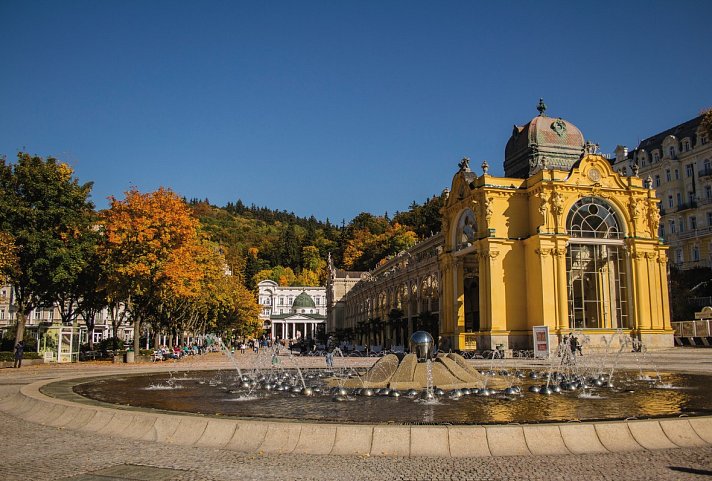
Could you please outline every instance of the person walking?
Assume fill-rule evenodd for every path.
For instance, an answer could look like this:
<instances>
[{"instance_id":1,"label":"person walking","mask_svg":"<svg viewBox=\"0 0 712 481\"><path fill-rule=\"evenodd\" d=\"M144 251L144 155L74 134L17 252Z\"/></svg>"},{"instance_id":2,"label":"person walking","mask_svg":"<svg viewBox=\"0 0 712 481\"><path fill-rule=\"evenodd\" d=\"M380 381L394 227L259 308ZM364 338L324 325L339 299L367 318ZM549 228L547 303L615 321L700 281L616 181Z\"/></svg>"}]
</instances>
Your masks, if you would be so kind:
<instances>
[{"instance_id":1,"label":"person walking","mask_svg":"<svg viewBox=\"0 0 712 481\"><path fill-rule=\"evenodd\" d=\"M14 368L19 368L21 367L24 351L24 340L20 340L15 347L14 358Z\"/></svg>"}]
</instances>

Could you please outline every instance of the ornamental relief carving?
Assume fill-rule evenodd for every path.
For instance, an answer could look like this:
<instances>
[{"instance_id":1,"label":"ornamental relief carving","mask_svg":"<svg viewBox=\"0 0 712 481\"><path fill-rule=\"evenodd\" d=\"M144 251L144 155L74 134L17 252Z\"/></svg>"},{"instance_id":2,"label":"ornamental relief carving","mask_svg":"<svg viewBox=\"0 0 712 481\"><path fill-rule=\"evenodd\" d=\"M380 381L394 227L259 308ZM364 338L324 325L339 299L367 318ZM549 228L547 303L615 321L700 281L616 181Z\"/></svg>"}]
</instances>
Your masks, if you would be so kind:
<instances>
[{"instance_id":1,"label":"ornamental relief carving","mask_svg":"<svg viewBox=\"0 0 712 481\"><path fill-rule=\"evenodd\" d=\"M552 205L552 211L558 218L563 212L563 207L565 199L563 195L558 192L554 192L551 197L550 201Z\"/></svg>"},{"instance_id":2,"label":"ornamental relief carving","mask_svg":"<svg viewBox=\"0 0 712 481\"><path fill-rule=\"evenodd\" d=\"M647 204L647 217L648 225L651 237L656 237L658 232L660 221L660 214L657 206L655 202L651 202Z\"/></svg>"},{"instance_id":3,"label":"ornamental relief carving","mask_svg":"<svg viewBox=\"0 0 712 481\"><path fill-rule=\"evenodd\" d=\"M489 224L491 219L493 215L493 197L489 197L485 200L484 205L484 215L487 222Z\"/></svg>"},{"instance_id":4,"label":"ornamental relief carving","mask_svg":"<svg viewBox=\"0 0 712 481\"><path fill-rule=\"evenodd\" d=\"M552 255L558 257L562 257L566 255L566 249L556 248L552 250Z\"/></svg>"},{"instance_id":5,"label":"ornamental relief carving","mask_svg":"<svg viewBox=\"0 0 712 481\"><path fill-rule=\"evenodd\" d=\"M552 250L553 249L547 248L536 248L535 251L535 253L539 255L541 257L549 256L551 254Z\"/></svg>"},{"instance_id":6,"label":"ornamental relief carving","mask_svg":"<svg viewBox=\"0 0 712 481\"><path fill-rule=\"evenodd\" d=\"M650 259L654 259L657 258L657 253L653 252L646 252L645 255L646 258L650 260Z\"/></svg>"}]
</instances>

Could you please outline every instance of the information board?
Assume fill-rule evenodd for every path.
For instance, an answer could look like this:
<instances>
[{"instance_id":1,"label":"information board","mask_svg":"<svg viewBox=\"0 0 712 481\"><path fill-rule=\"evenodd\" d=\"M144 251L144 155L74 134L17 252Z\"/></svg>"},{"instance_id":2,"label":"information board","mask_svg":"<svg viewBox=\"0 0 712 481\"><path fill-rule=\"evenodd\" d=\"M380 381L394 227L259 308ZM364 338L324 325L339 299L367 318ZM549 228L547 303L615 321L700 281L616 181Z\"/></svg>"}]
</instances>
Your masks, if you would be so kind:
<instances>
[{"instance_id":1,"label":"information board","mask_svg":"<svg viewBox=\"0 0 712 481\"><path fill-rule=\"evenodd\" d=\"M533 336L534 356L536 358L549 358L549 326L533 326L532 331Z\"/></svg>"}]
</instances>

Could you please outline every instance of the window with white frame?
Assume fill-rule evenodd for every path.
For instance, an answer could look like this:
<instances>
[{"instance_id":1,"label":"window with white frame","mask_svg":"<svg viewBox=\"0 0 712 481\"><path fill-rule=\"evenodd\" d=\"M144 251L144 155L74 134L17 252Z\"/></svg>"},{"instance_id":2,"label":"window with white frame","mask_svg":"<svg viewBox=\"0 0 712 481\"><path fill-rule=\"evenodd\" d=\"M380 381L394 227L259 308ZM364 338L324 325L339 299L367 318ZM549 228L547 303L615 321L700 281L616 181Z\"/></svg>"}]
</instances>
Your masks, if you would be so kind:
<instances>
[{"instance_id":1,"label":"window with white frame","mask_svg":"<svg viewBox=\"0 0 712 481\"><path fill-rule=\"evenodd\" d=\"M686 168L686 173L687 177L692 177L693 175L693 166L692 164L688 164L684 167Z\"/></svg>"},{"instance_id":2,"label":"window with white frame","mask_svg":"<svg viewBox=\"0 0 712 481\"><path fill-rule=\"evenodd\" d=\"M622 328L628 325L628 305L626 260L621 227L614 209L605 201L595 197L585 197L578 200L572 207L567 216L567 232L571 236L567 249L567 271L569 322L569 328ZM598 239L594 244L590 239Z\"/></svg>"},{"instance_id":3,"label":"window with white frame","mask_svg":"<svg viewBox=\"0 0 712 481\"><path fill-rule=\"evenodd\" d=\"M675 221L674 220L670 220L669 223L670 229L670 233L672 234L676 233Z\"/></svg>"},{"instance_id":4,"label":"window with white frame","mask_svg":"<svg viewBox=\"0 0 712 481\"><path fill-rule=\"evenodd\" d=\"M660 175L656 174L655 177L654 182L655 180L655 187L659 187L661 184L661 182Z\"/></svg>"}]
</instances>

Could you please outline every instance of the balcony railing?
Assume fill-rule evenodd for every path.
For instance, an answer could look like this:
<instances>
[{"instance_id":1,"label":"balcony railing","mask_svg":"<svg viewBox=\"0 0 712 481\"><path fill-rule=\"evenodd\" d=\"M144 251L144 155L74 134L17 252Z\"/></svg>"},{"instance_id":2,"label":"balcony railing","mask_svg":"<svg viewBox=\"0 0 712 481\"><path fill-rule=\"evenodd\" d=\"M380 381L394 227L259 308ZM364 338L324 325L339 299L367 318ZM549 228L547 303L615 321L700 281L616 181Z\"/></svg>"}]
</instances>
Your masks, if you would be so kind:
<instances>
[{"instance_id":1,"label":"balcony railing","mask_svg":"<svg viewBox=\"0 0 712 481\"><path fill-rule=\"evenodd\" d=\"M698 171L698 174L699 178L705 177L712 176L712 167L706 167Z\"/></svg>"},{"instance_id":2,"label":"balcony railing","mask_svg":"<svg viewBox=\"0 0 712 481\"><path fill-rule=\"evenodd\" d=\"M709 227L705 227L687 231L678 234L678 238L682 240L684 239L688 239L692 238L699 237L712 233L712 226L707 226Z\"/></svg>"},{"instance_id":3,"label":"balcony railing","mask_svg":"<svg viewBox=\"0 0 712 481\"><path fill-rule=\"evenodd\" d=\"M680 212L680 211L692 209L697 208L697 203L696 201L692 201L687 203L682 204L678 204L677 211Z\"/></svg>"}]
</instances>

